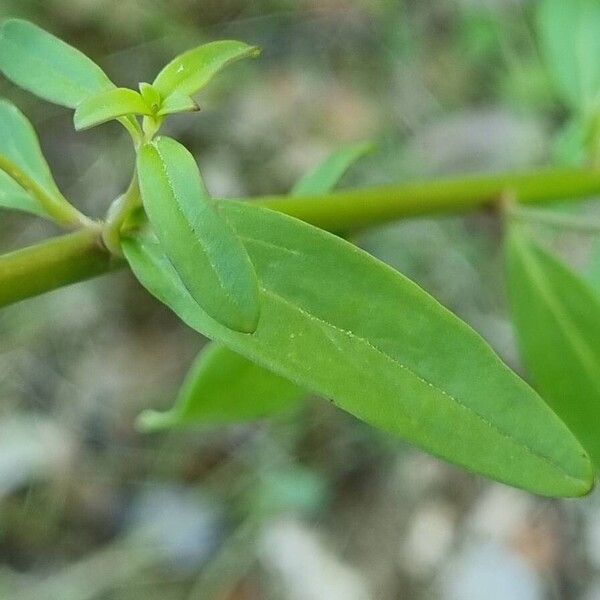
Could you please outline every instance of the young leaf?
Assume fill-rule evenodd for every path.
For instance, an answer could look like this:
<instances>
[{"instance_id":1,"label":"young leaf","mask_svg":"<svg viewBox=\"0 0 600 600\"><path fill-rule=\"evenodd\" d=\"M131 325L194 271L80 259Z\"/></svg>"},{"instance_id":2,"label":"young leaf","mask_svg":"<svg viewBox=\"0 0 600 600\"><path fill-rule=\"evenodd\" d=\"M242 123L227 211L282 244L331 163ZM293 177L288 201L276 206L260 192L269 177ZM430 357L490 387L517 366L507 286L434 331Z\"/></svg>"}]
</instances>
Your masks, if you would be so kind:
<instances>
[{"instance_id":1,"label":"young leaf","mask_svg":"<svg viewBox=\"0 0 600 600\"><path fill-rule=\"evenodd\" d=\"M554 411L578 437L593 459L597 467L600 466L600 294L570 269L533 241L527 239L522 231L515 227L509 233L506 244L509 288L512 312L524 361L538 390Z\"/></svg>"},{"instance_id":2,"label":"young leaf","mask_svg":"<svg viewBox=\"0 0 600 600\"><path fill-rule=\"evenodd\" d=\"M199 111L200 109L197 103L189 96L176 92L172 92L162 104L157 114L159 116L163 116L185 112L190 112Z\"/></svg>"},{"instance_id":3,"label":"young leaf","mask_svg":"<svg viewBox=\"0 0 600 600\"><path fill-rule=\"evenodd\" d=\"M374 149L372 143L361 143L341 149L334 153L326 160L315 169L307 174L299 180L293 188L291 194L295 196L317 195L326 193L334 187L349 168L359 159Z\"/></svg>"},{"instance_id":4,"label":"young leaf","mask_svg":"<svg viewBox=\"0 0 600 600\"><path fill-rule=\"evenodd\" d=\"M90 97L79 104L74 115L74 123L76 130L84 130L127 115L152 115L152 109L145 101L139 93L127 88L115 88Z\"/></svg>"},{"instance_id":5,"label":"young leaf","mask_svg":"<svg viewBox=\"0 0 600 600\"><path fill-rule=\"evenodd\" d=\"M165 99L175 92L188 96L192 96L208 84L213 77L229 64L246 57L254 57L260 54L259 49L237 41L224 40L206 44L186 52L177 57L163 68L154 81L153 85Z\"/></svg>"},{"instance_id":6,"label":"young leaf","mask_svg":"<svg viewBox=\"0 0 600 600\"><path fill-rule=\"evenodd\" d=\"M588 113L598 108L600 97L600 64L597 58L600 53L600 3L596 0L543 0L540 4L538 16L538 29L542 50L558 90L567 104L572 108L584 113Z\"/></svg>"},{"instance_id":7,"label":"young leaf","mask_svg":"<svg viewBox=\"0 0 600 600\"><path fill-rule=\"evenodd\" d=\"M147 430L198 423L220 424L260 419L278 413L295 405L306 393L286 379L258 367L240 355L219 344L213 343L202 351L191 368L185 380L174 407L166 413L147 411L140 416L140 425Z\"/></svg>"},{"instance_id":8,"label":"young leaf","mask_svg":"<svg viewBox=\"0 0 600 600\"><path fill-rule=\"evenodd\" d=\"M50 196L54 198L61 198L62 196L53 178L47 163L42 153L36 133L28 119L12 104L7 101L0 99L0 154L7 158ZM46 214L40 205L38 214Z\"/></svg>"},{"instance_id":9,"label":"young leaf","mask_svg":"<svg viewBox=\"0 0 600 600\"><path fill-rule=\"evenodd\" d=\"M246 250L225 219L208 196L193 156L180 144L173 139L162 137L143 147L138 158L138 171L142 199L151 224L166 253L192 296L211 316L228 327L243 332L252 333L256 328L260 312L256 276Z\"/></svg>"},{"instance_id":10,"label":"young leaf","mask_svg":"<svg viewBox=\"0 0 600 600\"><path fill-rule=\"evenodd\" d=\"M142 97L148 106L152 108L152 113L157 113L162 103L162 99L160 93L151 84L144 82L139 84L140 93Z\"/></svg>"},{"instance_id":11,"label":"young leaf","mask_svg":"<svg viewBox=\"0 0 600 600\"><path fill-rule=\"evenodd\" d=\"M78 104L91 96L115 87L102 70L93 61L77 50L44 30L29 22L17 19L11 19L4 22L0 30L0 69L6 77L19 86L53 103L72 108L76 108Z\"/></svg>"},{"instance_id":12,"label":"young leaf","mask_svg":"<svg viewBox=\"0 0 600 600\"><path fill-rule=\"evenodd\" d=\"M233 419L240 420L277 413L287 406L296 403L308 393L290 381L241 356L224 346L213 342L198 360L198 364L190 376L195 378L195 390L201 390L193 394L185 394L185 401L180 399L175 408L163 415L151 412L142 419L143 425L162 426L172 426L187 423L202 422L210 416L205 407L214 408L210 398L216 398L221 411L216 413ZM300 182L299 195L325 193L331 190L351 164L372 149L371 144L359 144L336 152Z\"/></svg>"},{"instance_id":13,"label":"young leaf","mask_svg":"<svg viewBox=\"0 0 600 600\"><path fill-rule=\"evenodd\" d=\"M219 205L248 250L259 280L262 311L257 331L251 336L236 333L215 322L194 302L158 244L142 237L123 240L124 253L138 279L155 296L170 307L190 327L305 388L331 399L341 408L376 427L400 436L433 454L500 481L544 495L576 496L588 493L594 483L591 462L575 437L529 386L505 366L484 340L475 332L408 279L342 239L287 216L247 204L228 201Z\"/></svg>"}]
</instances>

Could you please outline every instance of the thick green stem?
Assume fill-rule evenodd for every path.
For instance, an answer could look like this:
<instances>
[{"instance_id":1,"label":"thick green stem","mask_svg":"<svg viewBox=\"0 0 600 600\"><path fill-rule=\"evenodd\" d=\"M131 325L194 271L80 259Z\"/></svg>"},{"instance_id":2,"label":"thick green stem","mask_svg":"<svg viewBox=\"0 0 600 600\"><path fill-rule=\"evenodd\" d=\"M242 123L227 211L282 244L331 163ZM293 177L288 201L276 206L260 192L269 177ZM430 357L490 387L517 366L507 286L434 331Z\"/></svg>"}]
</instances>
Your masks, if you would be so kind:
<instances>
[{"instance_id":1,"label":"thick green stem","mask_svg":"<svg viewBox=\"0 0 600 600\"><path fill-rule=\"evenodd\" d=\"M408 217L471 212L476 209L493 206L505 194L511 194L524 204L570 200L600 194L600 172L589 170L571 170L561 169L515 174L486 176L419 182L383 187L377 187L335 192L325 195L298 198L287 196L273 196L253 199L258 204L298 218L324 229L335 231L345 231Z\"/></svg>"},{"instance_id":2,"label":"thick green stem","mask_svg":"<svg viewBox=\"0 0 600 600\"><path fill-rule=\"evenodd\" d=\"M250 199L258 204L299 218L319 227L334 231L344 231L408 217L469 212L476 209L493 206L508 193L526 204L542 203L600 195L600 173L593 171L569 170L550 170L521 174L446 180L345 191L305 198L271 197ZM0 306L96 276L124 266L124 262L112 255L103 243L97 227L68 235L0 257Z\"/></svg>"},{"instance_id":3,"label":"thick green stem","mask_svg":"<svg viewBox=\"0 0 600 600\"><path fill-rule=\"evenodd\" d=\"M62 287L100 275L123 266L123 262L113 257L101 243L99 229L81 229L80 231L54 238L39 244L0 256L0 307Z\"/></svg>"}]
</instances>

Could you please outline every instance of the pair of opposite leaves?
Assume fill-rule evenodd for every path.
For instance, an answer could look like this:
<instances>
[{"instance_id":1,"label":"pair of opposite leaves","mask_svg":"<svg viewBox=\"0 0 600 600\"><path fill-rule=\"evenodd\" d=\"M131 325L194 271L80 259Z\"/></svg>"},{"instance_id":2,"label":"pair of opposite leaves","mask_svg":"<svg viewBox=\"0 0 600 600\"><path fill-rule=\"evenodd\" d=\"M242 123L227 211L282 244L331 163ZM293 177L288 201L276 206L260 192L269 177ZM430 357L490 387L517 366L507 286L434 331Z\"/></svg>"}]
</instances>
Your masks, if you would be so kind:
<instances>
[{"instance_id":1,"label":"pair of opposite leaves","mask_svg":"<svg viewBox=\"0 0 600 600\"><path fill-rule=\"evenodd\" d=\"M191 280L182 283L185 262L193 262L193 257L175 259L177 243L169 229L178 213L171 207L164 222L160 206L151 221L161 245L153 237L137 236L123 240L124 251L133 271L145 287L177 313L190 326L267 369L301 387L332 399L337 405L373 425L404 438L427 451L492 478L545 495L572 496L588 493L593 484L593 470L588 456L565 425L526 383L506 367L481 337L412 282L346 241L289 217L247 204L223 201L216 209L244 246L256 274L261 312L256 331L251 335L235 331L212 318L190 294ZM40 38L39 29L13 21L0 32L0 68L15 82L45 98L72 107L109 86L97 72L82 75L91 61L64 44L58 51L76 77L67 82L56 54L56 39L46 34ZM162 147L162 157L148 150L148 177L162 180L162 188L173 193L154 198L159 204L173 201L182 209L179 200L189 194L190 183L169 175L168 153L184 151L170 140ZM194 235L194 216L182 211L188 234ZM229 354L229 362L243 360Z\"/></svg>"}]
</instances>

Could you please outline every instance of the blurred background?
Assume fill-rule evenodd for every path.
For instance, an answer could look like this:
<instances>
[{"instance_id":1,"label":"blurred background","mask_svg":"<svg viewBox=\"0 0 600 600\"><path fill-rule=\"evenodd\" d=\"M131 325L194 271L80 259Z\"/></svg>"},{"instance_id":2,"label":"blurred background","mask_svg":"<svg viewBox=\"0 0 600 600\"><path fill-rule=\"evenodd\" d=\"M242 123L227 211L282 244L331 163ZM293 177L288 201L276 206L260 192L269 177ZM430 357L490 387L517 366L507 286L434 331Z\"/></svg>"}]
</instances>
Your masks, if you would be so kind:
<instances>
[{"instance_id":1,"label":"blurred background","mask_svg":"<svg viewBox=\"0 0 600 600\"><path fill-rule=\"evenodd\" d=\"M23 600L359 600L425 599L476 600L600 599L600 495L576 501L544 500L476 477L430 457L363 424L320 399L311 397L301 408L269 422L153 434L138 434L133 420L144 407L168 408L190 363L205 342L145 293L124 271L16 305L0 312L0 598ZM214 39L233 38L262 46L263 56L228 69L199 97L202 113L171 118L167 130L193 150L214 196L235 197L286 192L299 176L343 144L372 139L378 148L344 179L343 186L362 186L473 172L497 172L578 160L560 132L566 117L540 59L533 26L534 1L515 0L1 0L0 17L25 16L86 52L121 86L152 80L162 65L183 49ZM467 216L414 219L355 234L352 240L412 278L482 333L513 368L521 370L504 297L500 224L492 213ZM129 139L115 123L76 135L69 111L41 102L1 80L0 93L14 101L34 123L62 190L90 215L99 216L125 187L134 161ZM55 233L51 227L29 217L3 213L0 220L0 251L13 249ZM583 235L554 234L552 243L585 272L592 241ZM577 211L600 212L591 202L576 207Z\"/></svg>"}]
</instances>

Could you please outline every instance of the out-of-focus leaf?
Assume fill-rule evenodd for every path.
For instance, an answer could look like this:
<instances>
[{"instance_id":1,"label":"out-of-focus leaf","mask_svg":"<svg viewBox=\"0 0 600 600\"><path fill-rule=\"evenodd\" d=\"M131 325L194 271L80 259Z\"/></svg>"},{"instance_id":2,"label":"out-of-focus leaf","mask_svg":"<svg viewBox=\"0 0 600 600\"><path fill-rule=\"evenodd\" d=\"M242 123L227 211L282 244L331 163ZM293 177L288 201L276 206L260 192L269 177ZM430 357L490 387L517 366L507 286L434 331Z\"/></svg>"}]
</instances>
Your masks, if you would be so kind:
<instances>
[{"instance_id":1,"label":"out-of-focus leaf","mask_svg":"<svg viewBox=\"0 0 600 600\"><path fill-rule=\"evenodd\" d=\"M165 413L147 411L141 415L140 424L145 429L150 429L198 423L219 424L260 419L278 413L295 405L301 398L305 392L287 380L255 365L240 355L221 345L213 343L200 354L191 368L182 387L174 408Z\"/></svg>"},{"instance_id":2,"label":"out-of-focus leaf","mask_svg":"<svg viewBox=\"0 0 600 600\"><path fill-rule=\"evenodd\" d=\"M294 196L315 195L328 192L334 187L349 168L359 159L374 149L372 143L361 143L341 149L334 153L316 168L308 173L298 181L290 193Z\"/></svg>"},{"instance_id":3,"label":"out-of-focus leaf","mask_svg":"<svg viewBox=\"0 0 600 600\"><path fill-rule=\"evenodd\" d=\"M595 461L596 466L600 466L600 295L580 277L536 243L527 238L524 232L515 227L509 233L506 244L510 297L513 316L524 361L531 374L534 384L541 395L577 436Z\"/></svg>"},{"instance_id":4,"label":"out-of-focus leaf","mask_svg":"<svg viewBox=\"0 0 600 600\"><path fill-rule=\"evenodd\" d=\"M242 420L268 416L279 412L286 407L297 403L308 392L289 381L217 343L213 342L210 349L202 353L184 385L184 389L174 409L163 415L150 412L143 416L143 425L157 427L215 420L214 413L223 420ZM360 144L339 150L306 176L296 187L295 195L325 193L331 190L350 166L372 148L372 144Z\"/></svg>"},{"instance_id":5,"label":"out-of-focus leaf","mask_svg":"<svg viewBox=\"0 0 600 600\"><path fill-rule=\"evenodd\" d=\"M588 271L588 278L593 286L600 292L600 241L595 243L595 244L592 250L591 257L589 262Z\"/></svg>"},{"instance_id":6,"label":"out-of-focus leaf","mask_svg":"<svg viewBox=\"0 0 600 600\"><path fill-rule=\"evenodd\" d=\"M249 334L256 329L260 311L256 275L245 248L225 219L219 212L206 191L194 158L183 145L169 138L161 137L142 149L138 158L138 172L142 198L150 222L167 255L193 298L214 318L229 328Z\"/></svg>"},{"instance_id":7,"label":"out-of-focus leaf","mask_svg":"<svg viewBox=\"0 0 600 600\"><path fill-rule=\"evenodd\" d=\"M238 41L223 40L206 44L185 52L166 65L157 76L152 85L156 88L164 99L176 92L183 95L192 96L208 84L213 77L229 64L246 57L257 57L261 51L257 48Z\"/></svg>"},{"instance_id":8,"label":"out-of-focus leaf","mask_svg":"<svg viewBox=\"0 0 600 600\"><path fill-rule=\"evenodd\" d=\"M36 133L28 119L12 103L0 99L0 154L6 157L49 195L55 198L61 198L61 194L53 178L47 163L42 153ZM32 198L22 205L21 209L38 214L46 214L41 206L32 211L32 201L37 205L36 200ZM6 188L10 194L14 203L18 198L14 195L14 186Z\"/></svg>"},{"instance_id":9,"label":"out-of-focus leaf","mask_svg":"<svg viewBox=\"0 0 600 600\"><path fill-rule=\"evenodd\" d=\"M146 238L124 239L123 250L136 276L149 291L168 306L189 326L278 374L333 401L336 405L374 426L401 437L435 455L492 478L547 496L576 496L588 493L594 483L591 461L575 437L535 392L505 365L480 336L411 281L344 240L285 215L243 203L224 202L219 205L249 252L259 278L262 312L256 333L247 336L227 329L209 317L191 297L158 244Z\"/></svg>"},{"instance_id":10,"label":"out-of-focus leaf","mask_svg":"<svg viewBox=\"0 0 600 600\"><path fill-rule=\"evenodd\" d=\"M91 96L115 87L100 67L79 51L44 30L29 22L17 19L11 19L4 22L0 30L0 69L6 77L19 86L53 103L72 108L76 108L79 103Z\"/></svg>"},{"instance_id":11,"label":"out-of-focus leaf","mask_svg":"<svg viewBox=\"0 0 600 600\"><path fill-rule=\"evenodd\" d=\"M600 54L600 2L596 0L542 0L539 7L538 18L538 31L543 53L556 85L564 100L570 107L586 114L599 108L600 94L600 63L597 58Z\"/></svg>"},{"instance_id":12,"label":"out-of-focus leaf","mask_svg":"<svg viewBox=\"0 0 600 600\"><path fill-rule=\"evenodd\" d=\"M585 161L587 157L589 126L588 120L581 117L577 117L569 121L559 132L554 142L554 154L556 161L560 164L568 166L581 166Z\"/></svg>"},{"instance_id":13,"label":"out-of-focus leaf","mask_svg":"<svg viewBox=\"0 0 600 600\"><path fill-rule=\"evenodd\" d=\"M144 100L141 95L133 90L125 88L115 88L90 97L79 104L74 114L74 125L77 130L84 130L127 115L152 115L152 109Z\"/></svg>"}]
</instances>

